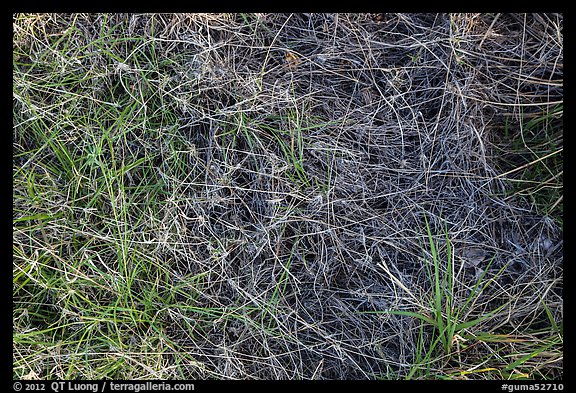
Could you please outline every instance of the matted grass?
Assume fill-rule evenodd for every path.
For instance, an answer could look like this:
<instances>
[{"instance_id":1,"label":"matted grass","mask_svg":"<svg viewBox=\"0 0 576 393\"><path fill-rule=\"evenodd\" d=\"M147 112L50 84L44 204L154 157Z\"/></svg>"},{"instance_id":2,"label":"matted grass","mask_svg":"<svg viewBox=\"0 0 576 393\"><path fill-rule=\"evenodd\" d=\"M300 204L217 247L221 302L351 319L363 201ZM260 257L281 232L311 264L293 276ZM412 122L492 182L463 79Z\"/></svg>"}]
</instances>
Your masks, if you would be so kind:
<instances>
[{"instance_id":1,"label":"matted grass","mask_svg":"<svg viewBox=\"0 0 576 393\"><path fill-rule=\"evenodd\" d=\"M13 19L13 378L70 379L557 379L563 377L563 325L562 160L563 70L562 15L548 14L14 14Z\"/></svg>"}]
</instances>

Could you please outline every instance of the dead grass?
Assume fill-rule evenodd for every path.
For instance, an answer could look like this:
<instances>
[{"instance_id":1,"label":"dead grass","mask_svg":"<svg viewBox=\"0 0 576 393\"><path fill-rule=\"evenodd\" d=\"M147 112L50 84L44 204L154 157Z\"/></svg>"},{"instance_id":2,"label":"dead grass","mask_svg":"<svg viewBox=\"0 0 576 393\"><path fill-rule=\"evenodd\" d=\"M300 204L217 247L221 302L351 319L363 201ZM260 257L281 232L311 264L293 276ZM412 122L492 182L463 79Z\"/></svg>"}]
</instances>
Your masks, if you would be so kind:
<instances>
[{"instance_id":1,"label":"dead grass","mask_svg":"<svg viewBox=\"0 0 576 393\"><path fill-rule=\"evenodd\" d=\"M33 374L48 379L83 378L364 379L387 378L464 378L469 379L562 378L562 230L557 199L563 188L561 168L539 158L550 155L561 160L563 83L562 15L414 14L18 14L13 17L14 182L14 378ZM382 311L403 311L431 315L428 299L435 294L432 261L425 216L438 247L438 274L454 278L449 304L463 311L455 323L465 324L489 314L489 318L458 331L449 354L433 343L438 332L422 319ZM505 125L518 141L529 118L547 118L533 126L556 135L554 145L535 151L527 161L499 159L512 150L503 133ZM512 180L533 184L541 180L547 187L530 187L531 193L559 190L547 209L539 209L513 187ZM544 179L534 175L532 162L546 164Z\"/></svg>"}]
</instances>

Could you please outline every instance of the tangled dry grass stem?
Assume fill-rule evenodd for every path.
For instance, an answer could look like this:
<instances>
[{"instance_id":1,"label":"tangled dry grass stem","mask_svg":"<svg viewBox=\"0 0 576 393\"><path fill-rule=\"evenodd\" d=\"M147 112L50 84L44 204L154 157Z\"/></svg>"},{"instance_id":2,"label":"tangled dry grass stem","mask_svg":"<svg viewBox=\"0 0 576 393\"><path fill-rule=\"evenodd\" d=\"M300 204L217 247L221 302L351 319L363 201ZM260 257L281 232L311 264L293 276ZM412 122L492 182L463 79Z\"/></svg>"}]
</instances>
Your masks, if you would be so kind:
<instances>
[{"instance_id":1,"label":"tangled dry grass stem","mask_svg":"<svg viewBox=\"0 0 576 393\"><path fill-rule=\"evenodd\" d=\"M478 343L466 349L458 344L458 365L432 353L423 377L446 375L486 378L486 374L470 372L491 354L492 377L510 377L518 368L503 370L524 343L482 340L484 332L513 336L532 334L547 309L554 322L562 319L562 230L558 223L509 193L511 175L498 159L504 124L517 125L563 105L563 66L562 15L546 14L43 14L14 16L14 168L15 376L34 372L46 378L77 378L371 379L412 377L422 344L430 341L434 333L411 316L377 313L384 310L431 312L426 300L431 292L425 216L442 254L446 228L453 247L453 305L465 304L480 274L490 286L473 298L460 322L471 321L500 306L500 312L461 334ZM536 376L561 377L561 356L528 367Z\"/></svg>"}]
</instances>

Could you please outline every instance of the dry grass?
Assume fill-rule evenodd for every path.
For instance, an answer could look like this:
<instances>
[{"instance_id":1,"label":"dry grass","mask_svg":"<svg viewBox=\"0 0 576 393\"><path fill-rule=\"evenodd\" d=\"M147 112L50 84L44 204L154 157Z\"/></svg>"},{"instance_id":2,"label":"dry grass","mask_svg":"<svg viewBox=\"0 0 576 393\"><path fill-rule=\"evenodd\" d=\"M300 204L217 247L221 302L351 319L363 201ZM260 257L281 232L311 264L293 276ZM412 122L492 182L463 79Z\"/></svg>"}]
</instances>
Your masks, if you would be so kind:
<instances>
[{"instance_id":1,"label":"dry grass","mask_svg":"<svg viewBox=\"0 0 576 393\"><path fill-rule=\"evenodd\" d=\"M562 378L562 205L556 196L543 211L512 185L527 184L531 194L553 190L561 197L562 185L563 20L561 15L413 14L132 14L14 15L14 179L14 377L73 378L373 379L378 378ZM451 316L458 309L450 354L435 342L439 328L410 314ZM509 140L533 140L550 132L555 145L531 149L525 162L515 157ZM450 289L435 285L433 273L452 278ZM436 311L431 300L445 292L446 307ZM426 219L438 250L429 249ZM534 123L528 136L526 125L530 119L545 119Z\"/></svg>"}]
</instances>

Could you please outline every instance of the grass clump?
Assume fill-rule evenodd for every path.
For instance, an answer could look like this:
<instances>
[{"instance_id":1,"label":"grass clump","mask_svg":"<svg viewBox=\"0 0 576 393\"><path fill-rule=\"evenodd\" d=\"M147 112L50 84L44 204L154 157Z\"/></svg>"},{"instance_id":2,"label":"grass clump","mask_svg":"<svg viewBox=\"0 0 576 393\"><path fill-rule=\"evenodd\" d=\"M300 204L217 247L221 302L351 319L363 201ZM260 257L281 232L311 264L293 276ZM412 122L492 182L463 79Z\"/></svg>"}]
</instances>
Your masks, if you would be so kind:
<instances>
[{"instance_id":1,"label":"grass clump","mask_svg":"<svg viewBox=\"0 0 576 393\"><path fill-rule=\"evenodd\" d=\"M562 14L14 14L13 29L13 378L72 379L473 379L562 378L563 323L562 162Z\"/></svg>"}]
</instances>

